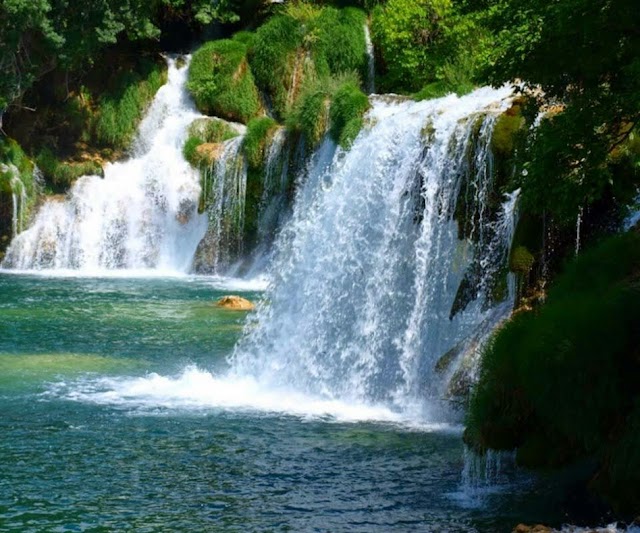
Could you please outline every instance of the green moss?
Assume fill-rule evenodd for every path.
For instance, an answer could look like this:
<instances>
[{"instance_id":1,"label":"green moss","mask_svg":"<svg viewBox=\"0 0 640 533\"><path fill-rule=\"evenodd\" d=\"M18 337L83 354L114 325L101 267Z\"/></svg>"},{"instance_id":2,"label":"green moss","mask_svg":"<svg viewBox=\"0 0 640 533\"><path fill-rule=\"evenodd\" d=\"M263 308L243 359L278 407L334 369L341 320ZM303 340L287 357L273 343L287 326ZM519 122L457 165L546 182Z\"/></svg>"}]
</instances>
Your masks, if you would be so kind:
<instances>
[{"instance_id":1,"label":"green moss","mask_svg":"<svg viewBox=\"0 0 640 533\"><path fill-rule=\"evenodd\" d=\"M183 155L186 160L193 166L197 167L200 163L200 159L197 152L197 148L205 142L202 138L195 136L190 136L186 141L183 147Z\"/></svg>"},{"instance_id":2,"label":"green moss","mask_svg":"<svg viewBox=\"0 0 640 533\"><path fill-rule=\"evenodd\" d=\"M257 83L270 97L273 108L280 118L284 117L291 104L289 94L293 92L296 81L293 76L294 70L298 65L298 50L302 48L303 36L303 30L300 22L289 15L280 15L272 18L257 30L253 46L249 55L249 61Z\"/></svg>"},{"instance_id":3,"label":"green moss","mask_svg":"<svg viewBox=\"0 0 640 533\"><path fill-rule=\"evenodd\" d=\"M208 42L196 51L193 56L189 71L188 88L194 98L199 110L207 114L217 115L226 119L239 121L245 123L261 112L261 105L258 92L246 57L248 49L242 38L235 40L222 40Z\"/></svg>"},{"instance_id":4,"label":"green moss","mask_svg":"<svg viewBox=\"0 0 640 533\"><path fill-rule=\"evenodd\" d=\"M102 176L104 171L100 163L96 161L60 161L50 149L42 149L36 158L38 166L45 176L53 185L56 191L64 190L70 186L75 180L84 175L95 175Z\"/></svg>"},{"instance_id":5,"label":"green moss","mask_svg":"<svg viewBox=\"0 0 640 533\"><path fill-rule=\"evenodd\" d=\"M356 84L347 82L338 89L332 99L330 110L330 133L335 142L339 143L344 148L349 148L355 138L358 134L363 124L363 115L369 107L369 102L368 98L359 88Z\"/></svg>"},{"instance_id":6,"label":"green moss","mask_svg":"<svg viewBox=\"0 0 640 533\"><path fill-rule=\"evenodd\" d=\"M260 169L263 165L267 144L270 137L278 126L276 121L268 117L253 119L247 126L247 131L244 139L243 150L249 167L253 169Z\"/></svg>"},{"instance_id":7,"label":"green moss","mask_svg":"<svg viewBox=\"0 0 640 533\"><path fill-rule=\"evenodd\" d=\"M326 82L321 80L317 80L306 84L302 91L301 95L296 104L287 117L287 126L290 130L297 131L303 134L310 147L316 146L322 138L327 130L329 122L329 107L331 95L331 90Z\"/></svg>"},{"instance_id":8,"label":"green moss","mask_svg":"<svg viewBox=\"0 0 640 533\"><path fill-rule=\"evenodd\" d=\"M526 247L522 246L517 246L512 250L510 258L510 271L523 274L528 274L533 266L535 259Z\"/></svg>"},{"instance_id":9,"label":"green moss","mask_svg":"<svg viewBox=\"0 0 640 533\"><path fill-rule=\"evenodd\" d=\"M516 143L516 137L525 125L525 120L520 113L519 106L514 106L508 111L499 116L494 128L492 138L492 148L495 153L504 156L509 156L513 153Z\"/></svg>"}]
</instances>

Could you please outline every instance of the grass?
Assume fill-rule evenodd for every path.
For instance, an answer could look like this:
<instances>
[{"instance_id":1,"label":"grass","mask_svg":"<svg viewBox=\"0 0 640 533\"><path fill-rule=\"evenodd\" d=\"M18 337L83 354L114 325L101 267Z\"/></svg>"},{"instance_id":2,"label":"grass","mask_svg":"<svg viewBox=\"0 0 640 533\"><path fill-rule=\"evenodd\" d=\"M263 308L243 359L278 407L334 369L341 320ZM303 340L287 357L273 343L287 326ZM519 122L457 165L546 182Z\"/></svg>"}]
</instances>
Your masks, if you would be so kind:
<instances>
[{"instance_id":1,"label":"grass","mask_svg":"<svg viewBox=\"0 0 640 533\"><path fill-rule=\"evenodd\" d=\"M273 134L278 125L276 121L268 117L263 117L254 119L248 123L246 133L243 144L243 151L247 160L249 167L253 169L261 169L263 166L267 145L270 138Z\"/></svg>"},{"instance_id":2,"label":"grass","mask_svg":"<svg viewBox=\"0 0 640 533\"><path fill-rule=\"evenodd\" d=\"M150 103L158 90L166 82L166 72L162 66L154 62L147 62L142 65L141 71L131 71L121 74L115 81L115 87L99 97L95 111L95 119L93 125L93 139L98 145L120 150L124 150L131 144L139 122L146 108Z\"/></svg>"},{"instance_id":3,"label":"grass","mask_svg":"<svg viewBox=\"0 0 640 533\"><path fill-rule=\"evenodd\" d=\"M101 164L96 161L82 161L78 162L68 161L60 161L50 149L45 148L40 151L36 157L37 165L53 186L55 191L61 191L67 189L78 178L85 175L103 175L103 169Z\"/></svg>"},{"instance_id":4,"label":"grass","mask_svg":"<svg viewBox=\"0 0 640 533\"><path fill-rule=\"evenodd\" d=\"M194 53L189 72L188 88L193 96L199 110L205 114L214 115L230 120L246 123L262 111L261 103L251 70L247 61L248 42L252 40L243 31L237 39L227 39L208 42Z\"/></svg>"}]
</instances>

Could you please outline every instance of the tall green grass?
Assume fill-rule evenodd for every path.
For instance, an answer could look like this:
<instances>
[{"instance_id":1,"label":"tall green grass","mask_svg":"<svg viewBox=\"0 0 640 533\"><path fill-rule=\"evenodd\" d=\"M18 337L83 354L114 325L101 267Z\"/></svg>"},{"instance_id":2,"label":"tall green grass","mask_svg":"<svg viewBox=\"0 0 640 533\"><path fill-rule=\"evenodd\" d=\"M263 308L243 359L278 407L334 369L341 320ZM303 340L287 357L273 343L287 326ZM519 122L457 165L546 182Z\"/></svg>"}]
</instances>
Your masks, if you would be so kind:
<instances>
[{"instance_id":1,"label":"tall green grass","mask_svg":"<svg viewBox=\"0 0 640 533\"><path fill-rule=\"evenodd\" d=\"M117 77L114 88L107 91L98 98L93 128L94 132L93 139L100 145L119 150L123 150L129 147L135 134L138 124L146 108L150 103L158 89L166 82L166 72L163 66L155 62L146 62L142 66L140 71L132 71L126 72Z\"/></svg>"}]
</instances>

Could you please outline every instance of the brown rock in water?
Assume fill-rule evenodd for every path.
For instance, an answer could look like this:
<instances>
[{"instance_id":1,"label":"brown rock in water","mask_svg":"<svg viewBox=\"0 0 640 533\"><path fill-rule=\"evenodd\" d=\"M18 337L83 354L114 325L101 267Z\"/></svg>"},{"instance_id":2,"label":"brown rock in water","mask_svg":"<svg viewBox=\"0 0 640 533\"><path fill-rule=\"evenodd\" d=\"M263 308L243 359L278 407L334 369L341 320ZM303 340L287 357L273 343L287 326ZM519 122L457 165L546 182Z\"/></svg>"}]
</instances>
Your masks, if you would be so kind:
<instances>
[{"instance_id":1,"label":"brown rock in water","mask_svg":"<svg viewBox=\"0 0 640 533\"><path fill-rule=\"evenodd\" d=\"M552 533L554 530L551 528L543 525L539 525L529 526L524 524L520 524L514 528L513 533Z\"/></svg>"},{"instance_id":2,"label":"brown rock in water","mask_svg":"<svg viewBox=\"0 0 640 533\"><path fill-rule=\"evenodd\" d=\"M220 298L216 303L216 307L232 310L245 311L250 311L255 309L255 305L253 303L246 299L236 295L230 295Z\"/></svg>"}]
</instances>

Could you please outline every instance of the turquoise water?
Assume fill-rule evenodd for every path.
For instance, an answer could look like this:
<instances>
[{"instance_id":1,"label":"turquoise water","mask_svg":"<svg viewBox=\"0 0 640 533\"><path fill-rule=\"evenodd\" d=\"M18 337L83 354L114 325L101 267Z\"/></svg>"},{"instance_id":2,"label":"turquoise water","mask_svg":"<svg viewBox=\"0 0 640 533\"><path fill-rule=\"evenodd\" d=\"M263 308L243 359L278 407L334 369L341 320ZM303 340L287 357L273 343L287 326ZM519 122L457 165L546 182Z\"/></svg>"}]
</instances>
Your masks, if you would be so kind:
<instances>
[{"instance_id":1,"label":"turquoise water","mask_svg":"<svg viewBox=\"0 0 640 533\"><path fill-rule=\"evenodd\" d=\"M215 309L212 303L223 294L236 293L255 300L261 293L246 287L207 278L137 279L53 278L0 274L0 531L508 531L520 521L562 520L560 512L552 509L542 486L517 481L475 500L461 488L463 453L460 427L416 427L369 420L374 414L334 406L324 414L324 406L267 394L254 383L225 378L226 359L241 332L245 313Z\"/></svg>"}]
</instances>

